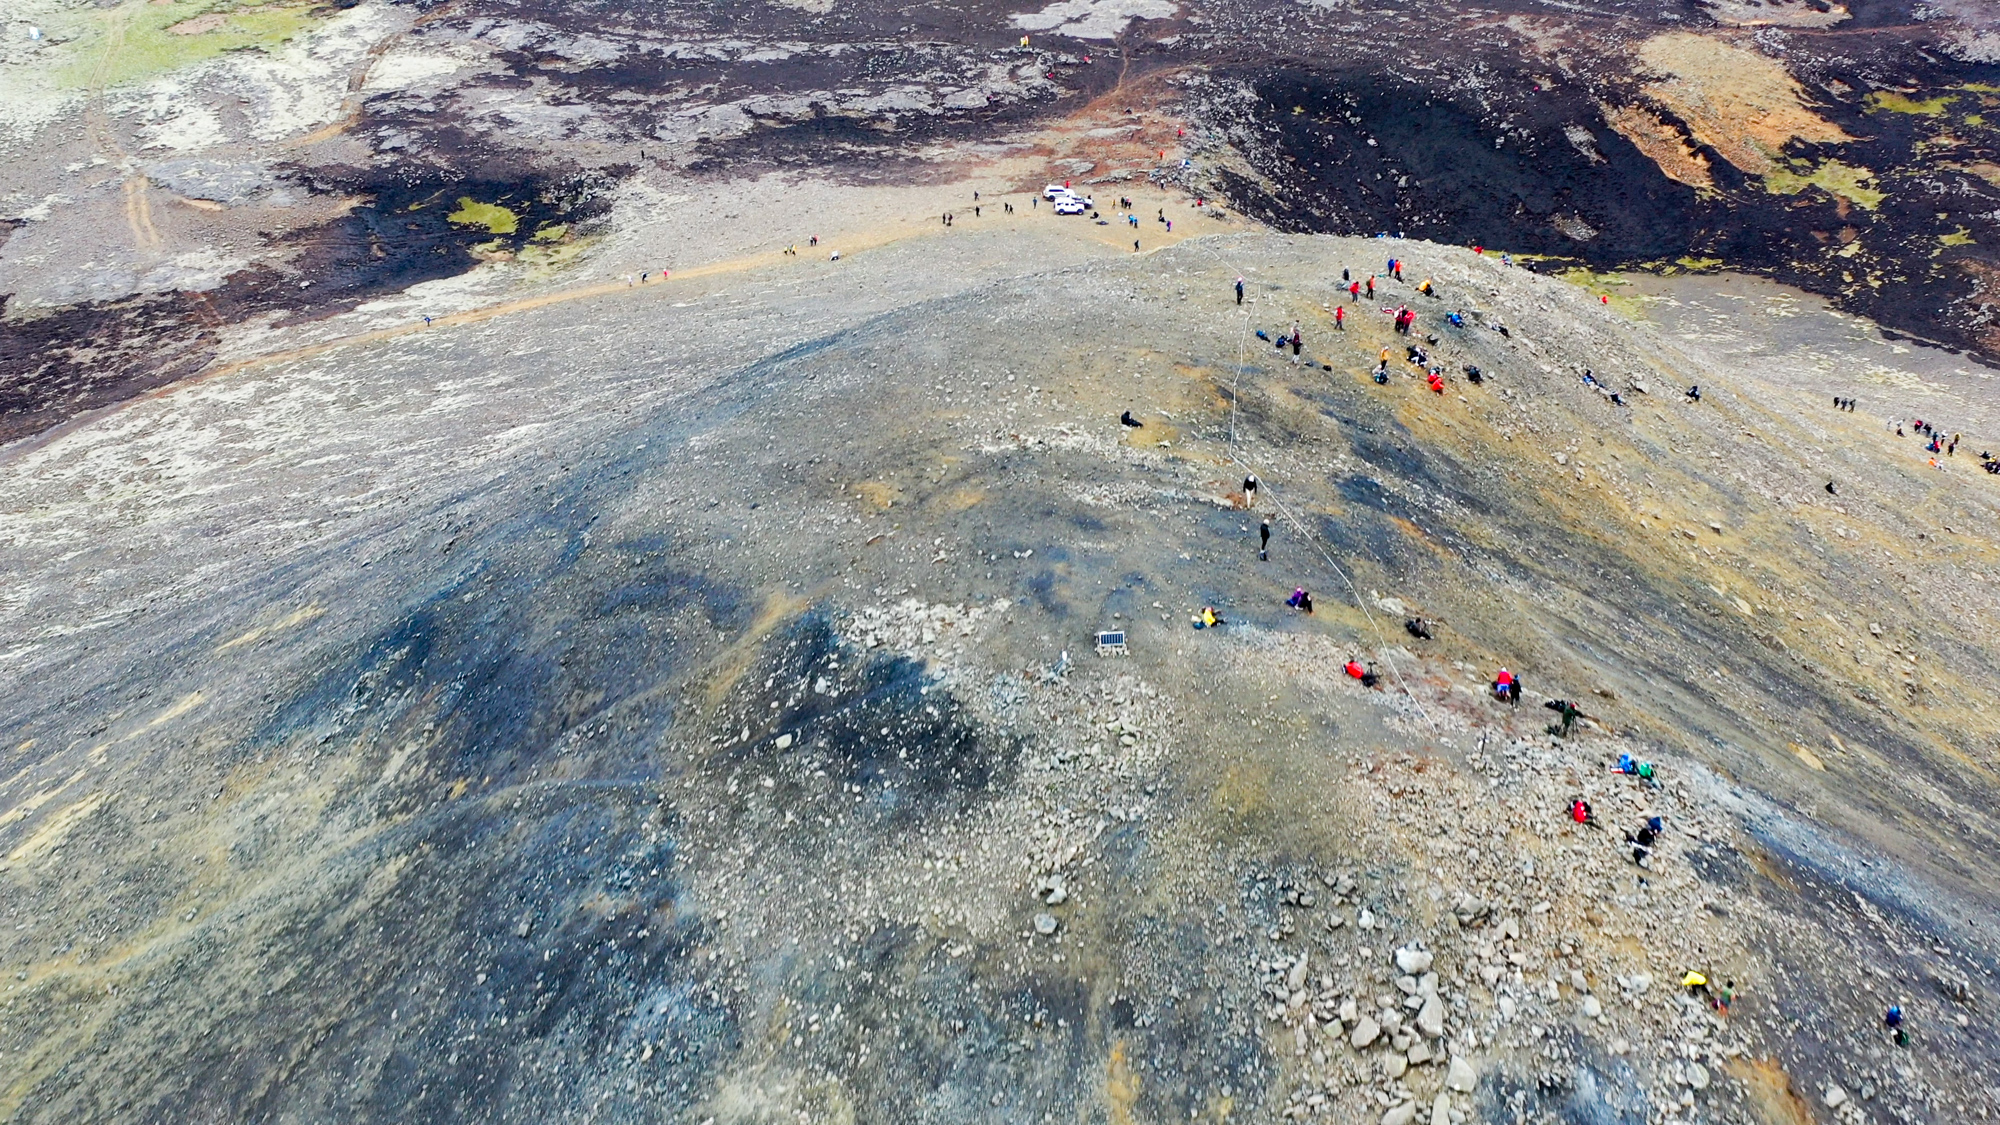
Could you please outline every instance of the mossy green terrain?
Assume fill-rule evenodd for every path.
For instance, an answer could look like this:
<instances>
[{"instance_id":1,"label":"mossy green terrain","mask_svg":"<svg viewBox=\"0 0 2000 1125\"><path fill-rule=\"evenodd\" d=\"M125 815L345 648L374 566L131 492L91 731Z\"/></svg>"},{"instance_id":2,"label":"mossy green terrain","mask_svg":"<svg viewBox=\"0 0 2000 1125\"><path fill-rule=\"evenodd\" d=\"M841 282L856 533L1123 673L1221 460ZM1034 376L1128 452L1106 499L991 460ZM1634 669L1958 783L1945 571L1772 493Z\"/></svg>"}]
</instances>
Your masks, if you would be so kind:
<instances>
[{"instance_id":1,"label":"mossy green terrain","mask_svg":"<svg viewBox=\"0 0 2000 1125\"><path fill-rule=\"evenodd\" d=\"M271 49L291 39L320 19L313 5L272 0L183 0L161 5L144 0L131 0L117 7L87 12L72 30L76 36L74 57L60 73L66 85L101 89L125 84L201 62L232 50Z\"/></svg>"},{"instance_id":2,"label":"mossy green terrain","mask_svg":"<svg viewBox=\"0 0 2000 1125\"><path fill-rule=\"evenodd\" d=\"M514 212L499 204L479 202L469 197L460 197L458 209L446 217L451 223L469 226L483 226L491 233L498 235L514 234L518 229L519 219Z\"/></svg>"},{"instance_id":3,"label":"mossy green terrain","mask_svg":"<svg viewBox=\"0 0 2000 1125\"><path fill-rule=\"evenodd\" d=\"M1810 187L1816 187L1830 195L1844 199L1867 210L1875 210L1886 197L1886 193L1874 187L1874 173L1866 168L1849 166L1838 161L1828 161L1810 169L1778 168L1765 177L1765 187L1771 194L1796 195Z\"/></svg>"},{"instance_id":4,"label":"mossy green terrain","mask_svg":"<svg viewBox=\"0 0 2000 1125\"><path fill-rule=\"evenodd\" d=\"M1957 98L1952 95L1943 95L1926 99L1918 99L1893 91L1882 90L1870 93L1863 102L1869 112L1890 112L1926 116L1940 116Z\"/></svg>"}]
</instances>

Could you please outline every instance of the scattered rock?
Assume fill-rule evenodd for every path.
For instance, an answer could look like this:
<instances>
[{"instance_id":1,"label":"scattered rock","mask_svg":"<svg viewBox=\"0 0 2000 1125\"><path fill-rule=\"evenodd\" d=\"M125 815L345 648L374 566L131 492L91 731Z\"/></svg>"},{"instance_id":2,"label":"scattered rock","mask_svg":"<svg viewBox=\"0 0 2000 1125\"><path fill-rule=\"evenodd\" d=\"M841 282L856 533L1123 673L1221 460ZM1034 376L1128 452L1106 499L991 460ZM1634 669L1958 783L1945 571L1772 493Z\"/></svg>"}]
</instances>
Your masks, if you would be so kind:
<instances>
[{"instance_id":1,"label":"scattered rock","mask_svg":"<svg viewBox=\"0 0 2000 1125\"><path fill-rule=\"evenodd\" d=\"M1444 1004L1437 996L1433 995L1425 999L1416 1019L1418 1031L1427 1038L1435 1039L1443 1035Z\"/></svg>"},{"instance_id":2,"label":"scattered rock","mask_svg":"<svg viewBox=\"0 0 2000 1125\"><path fill-rule=\"evenodd\" d=\"M775 746L779 751L787 750L794 744L794 735L787 733L781 735L776 739Z\"/></svg>"},{"instance_id":3,"label":"scattered rock","mask_svg":"<svg viewBox=\"0 0 2000 1125\"><path fill-rule=\"evenodd\" d=\"M1362 1016L1350 1034L1350 1045L1357 1050L1364 1049L1376 1041L1382 1032L1380 1026L1372 1017Z\"/></svg>"},{"instance_id":4,"label":"scattered rock","mask_svg":"<svg viewBox=\"0 0 2000 1125\"><path fill-rule=\"evenodd\" d=\"M1411 1125L1415 1118L1417 1108L1415 1102L1405 1102L1390 1109L1384 1114L1381 1120L1381 1125Z\"/></svg>"},{"instance_id":5,"label":"scattered rock","mask_svg":"<svg viewBox=\"0 0 2000 1125\"><path fill-rule=\"evenodd\" d=\"M1463 1093L1471 1093L1477 1086L1477 1072L1471 1063L1462 1057L1454 1055L1450 1058L1444 1083L1448 1089Z\"/></svg>"},{"instance_id":6,"label":"scattered rock","mask_svg":"<svg viewBox=\"0 0 2000 1125\"><path fill-rule=\"evenodd\" d=\"M1407 1071L1409 1064L1405 1055L1393 1053L1389 1053L1382 1056L1381 1063L1382 1072L1386 1078L1393 1080L1402 1078Z\"/></svg>"},{"instance_id":7,"label":"scattered rock","mask_svg":"<svg viewBox=\"0 0 2000 1125\"><path fill-rule=\"evenodd\" d=\"M1706 1068L1699 1063L1689 1062L1683 1071L1683 1079L1687 1085L1697 1091L1706 1089L1710 1083L1710 1075Z\"/></svg>"},{"instance_id":8,"label":"scattered rock","mask_svg":"<svg viewBox=\"0 0 2000 1125\"><path fill-rule=\"evenodd\" d=\"M1828 1108L1836 1109L1847 1102L1849 1098L1848 1093L1839 1084L1828 1084L1823 1091L1823 1099Z\"/></svg>"},{"instance_id":9,"label":"scattered rock","mask_svg":"<svg viewBox=\"0 0 2000 1125\"><path fill-rule=\"evenodd\" d=\"M1394 956L1397 967L1407 974L1421 974L1427 972L1432 966L1434 959L1433 954L1429 951L1408 947L1397 949Z\"/></svg>"},{"instance_id":10,"label":"scattered rock","mask_svg":"<svg viewBox=\"0 0 2000 1125\"><path fill-rule=\"evenodd\" d=\"M1585 1017L1594 1020L1600 1018L1603 1014L1603 1007L1601 1002L1595 995L1586 995L1583 1000L1582 1009Z\"/></svg>"},{"instance_id":11,"label":"scattered rock","mask_svg":"<svg viewBox=\"0 0 2000 1125\"><path fill-rule=\"evenodd\" d=\"M1047 913L1038 913L1034 916L1033 924L1036 931L1042 935L1047 936L1055 933L1058 927L1058 920L1054 915Z\"/></svg>"},{"instance_id":12,"label":"scattered rock","mask_svg":"<svg viewBox=\"0 0 2000 1125\"><path fill-rule=\"evenodd\" d=\"M1452 1101L1449 1094L1440 1092L1433 1100L1430 1118L1430 1125L1452 1125L1451 1115Z\"/></svg>"}]
</instances>

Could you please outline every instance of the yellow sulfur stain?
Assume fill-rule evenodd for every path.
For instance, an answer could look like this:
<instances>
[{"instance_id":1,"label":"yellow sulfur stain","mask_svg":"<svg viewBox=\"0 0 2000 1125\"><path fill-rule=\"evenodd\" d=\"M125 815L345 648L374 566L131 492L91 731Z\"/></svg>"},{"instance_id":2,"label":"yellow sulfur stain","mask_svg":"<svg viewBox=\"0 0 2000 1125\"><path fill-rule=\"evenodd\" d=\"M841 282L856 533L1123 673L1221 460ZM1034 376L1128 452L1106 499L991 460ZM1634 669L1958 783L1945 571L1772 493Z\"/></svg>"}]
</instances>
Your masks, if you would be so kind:
<instances>
[{"instance_id":1,"label":"yellow sulfur stain","mask_svg":"<svg viewBox=\"0 0 2000 1125\"><path fill-rule=\"evenodd\" d=\"M109 797L108 792L100 791L52 815L35 833L8 854L9 863L17 863L44 853L60 844L75 826L105 803Z\"/></svg>"},{"instance_id":2,"label":"yellow sulfur stain","mask_svg":"<svg viewBox=\"0 0 2000 1125\"><path fill-rule=\"evenodd\" d=\"M1135 1120L1134 1111L1141 1089L1141 1080L1128 1063L1126 1043L1122 1039L1114 1041L1109 1056L1106 1081L1106 1097L1109 1104L1110 1120L1116 1125L1131 1125Z\"/></svg>"}]
</instances>

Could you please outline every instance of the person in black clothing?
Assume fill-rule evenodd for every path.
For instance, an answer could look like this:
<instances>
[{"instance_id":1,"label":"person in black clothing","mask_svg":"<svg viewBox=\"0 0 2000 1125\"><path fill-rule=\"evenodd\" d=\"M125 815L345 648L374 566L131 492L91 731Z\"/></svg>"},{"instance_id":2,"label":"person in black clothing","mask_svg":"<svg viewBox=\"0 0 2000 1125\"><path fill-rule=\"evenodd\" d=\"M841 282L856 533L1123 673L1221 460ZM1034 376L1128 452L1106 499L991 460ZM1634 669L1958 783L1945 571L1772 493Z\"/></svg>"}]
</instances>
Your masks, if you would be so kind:
<instances>
[{"instance_id":1,"label":"person in black clothing","mask_svg":"<svg viewBox=\"0 0 2000 1125\"><path fill-rule=\"evenodd\" d=\"M1260 548L1259 555L1260 561L1268 561L1268 544L1271 537L1271 526L1268 518L1263 518L1260 523L1259 531L1260 535Z\"/></svg>"},{"instance_id":2,"label":"person in black clothing","mask_svg":"<svg viewBox=\"0 0 2000 1125\"><path fill-rule=\"evenodd\" d=\"M1244 297L1244 281L1240 276L1235 282L1235 296L1237 305L1242 305Z\"/></svg>"},{"instance_id":3,"label":"person in black clothing","mask_svg":"<svg viewBox=\"0 0 2000 1125\"><path fill-rule=\"evenodd\" d=\"M1247 504L1254 504L1259 484L1258 478L1253 474L1246 476L1243 485L1243 489Z\"/></svg>"},{"instance_id":4,"label":"person in black clothing","mask_svg":"<svg viewBox=\"0 0 2000 1125\"><path fill-rule=\"evenodd\" d=\"M1143 428L1143 423L1135 419L1129 410L1122 413L1120 421L1123 426L1134 428Z\"/></svg>"}]
</instances>

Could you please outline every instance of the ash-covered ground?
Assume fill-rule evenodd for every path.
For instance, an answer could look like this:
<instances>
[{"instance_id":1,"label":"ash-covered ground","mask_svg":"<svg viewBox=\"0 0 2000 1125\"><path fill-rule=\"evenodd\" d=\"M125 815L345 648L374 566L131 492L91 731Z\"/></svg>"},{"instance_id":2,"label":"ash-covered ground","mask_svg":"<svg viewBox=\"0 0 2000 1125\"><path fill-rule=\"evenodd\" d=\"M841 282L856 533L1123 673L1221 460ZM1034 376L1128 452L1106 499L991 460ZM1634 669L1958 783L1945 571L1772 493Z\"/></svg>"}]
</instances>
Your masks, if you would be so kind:
<instances>
[{"instance_id":1,"label":"ash-covered ground","mask_svg":"<svg viewBox=\"0 0 2000 1125\"><path fill-rule=\"evenodd\" d=\"M222 1120L1720 1122L1986 1121L1994 1115L1993 751L1993 481L1962 451L1942 469L1887 427L1895 384L1857 383L1858 411L1730 360L1712 324L1634 319L1633 306L1463 250L1409 242L1236 233L1133 256L1013 197L1015 217L580 296L233 369L15 447L5 463L7 756L0 827L0 1117L14 1122ZM1410 303L1444 391L1433 393L1380 312L1358 307L1336 333L1331 278L1393 254L1408 263L1380 300ZM1689 970L1733 989L1726 1014L1679 987ZM1623 839L1652 815L1665 827L1642 868ZM1486 690L1502 665L1525 680L1518 709ZM1548 733L1557 697L1587 714L1567 738ZM1610 770L1621 753L1654 764L1652 783ZM1300 362L1264 341L1300 324ZM1104 629L1125 633L1128 656L1094 651ZM1905 1012L1906 1045L1881 1025L1889 1004Z\"/></svg>"}]
</instances>

